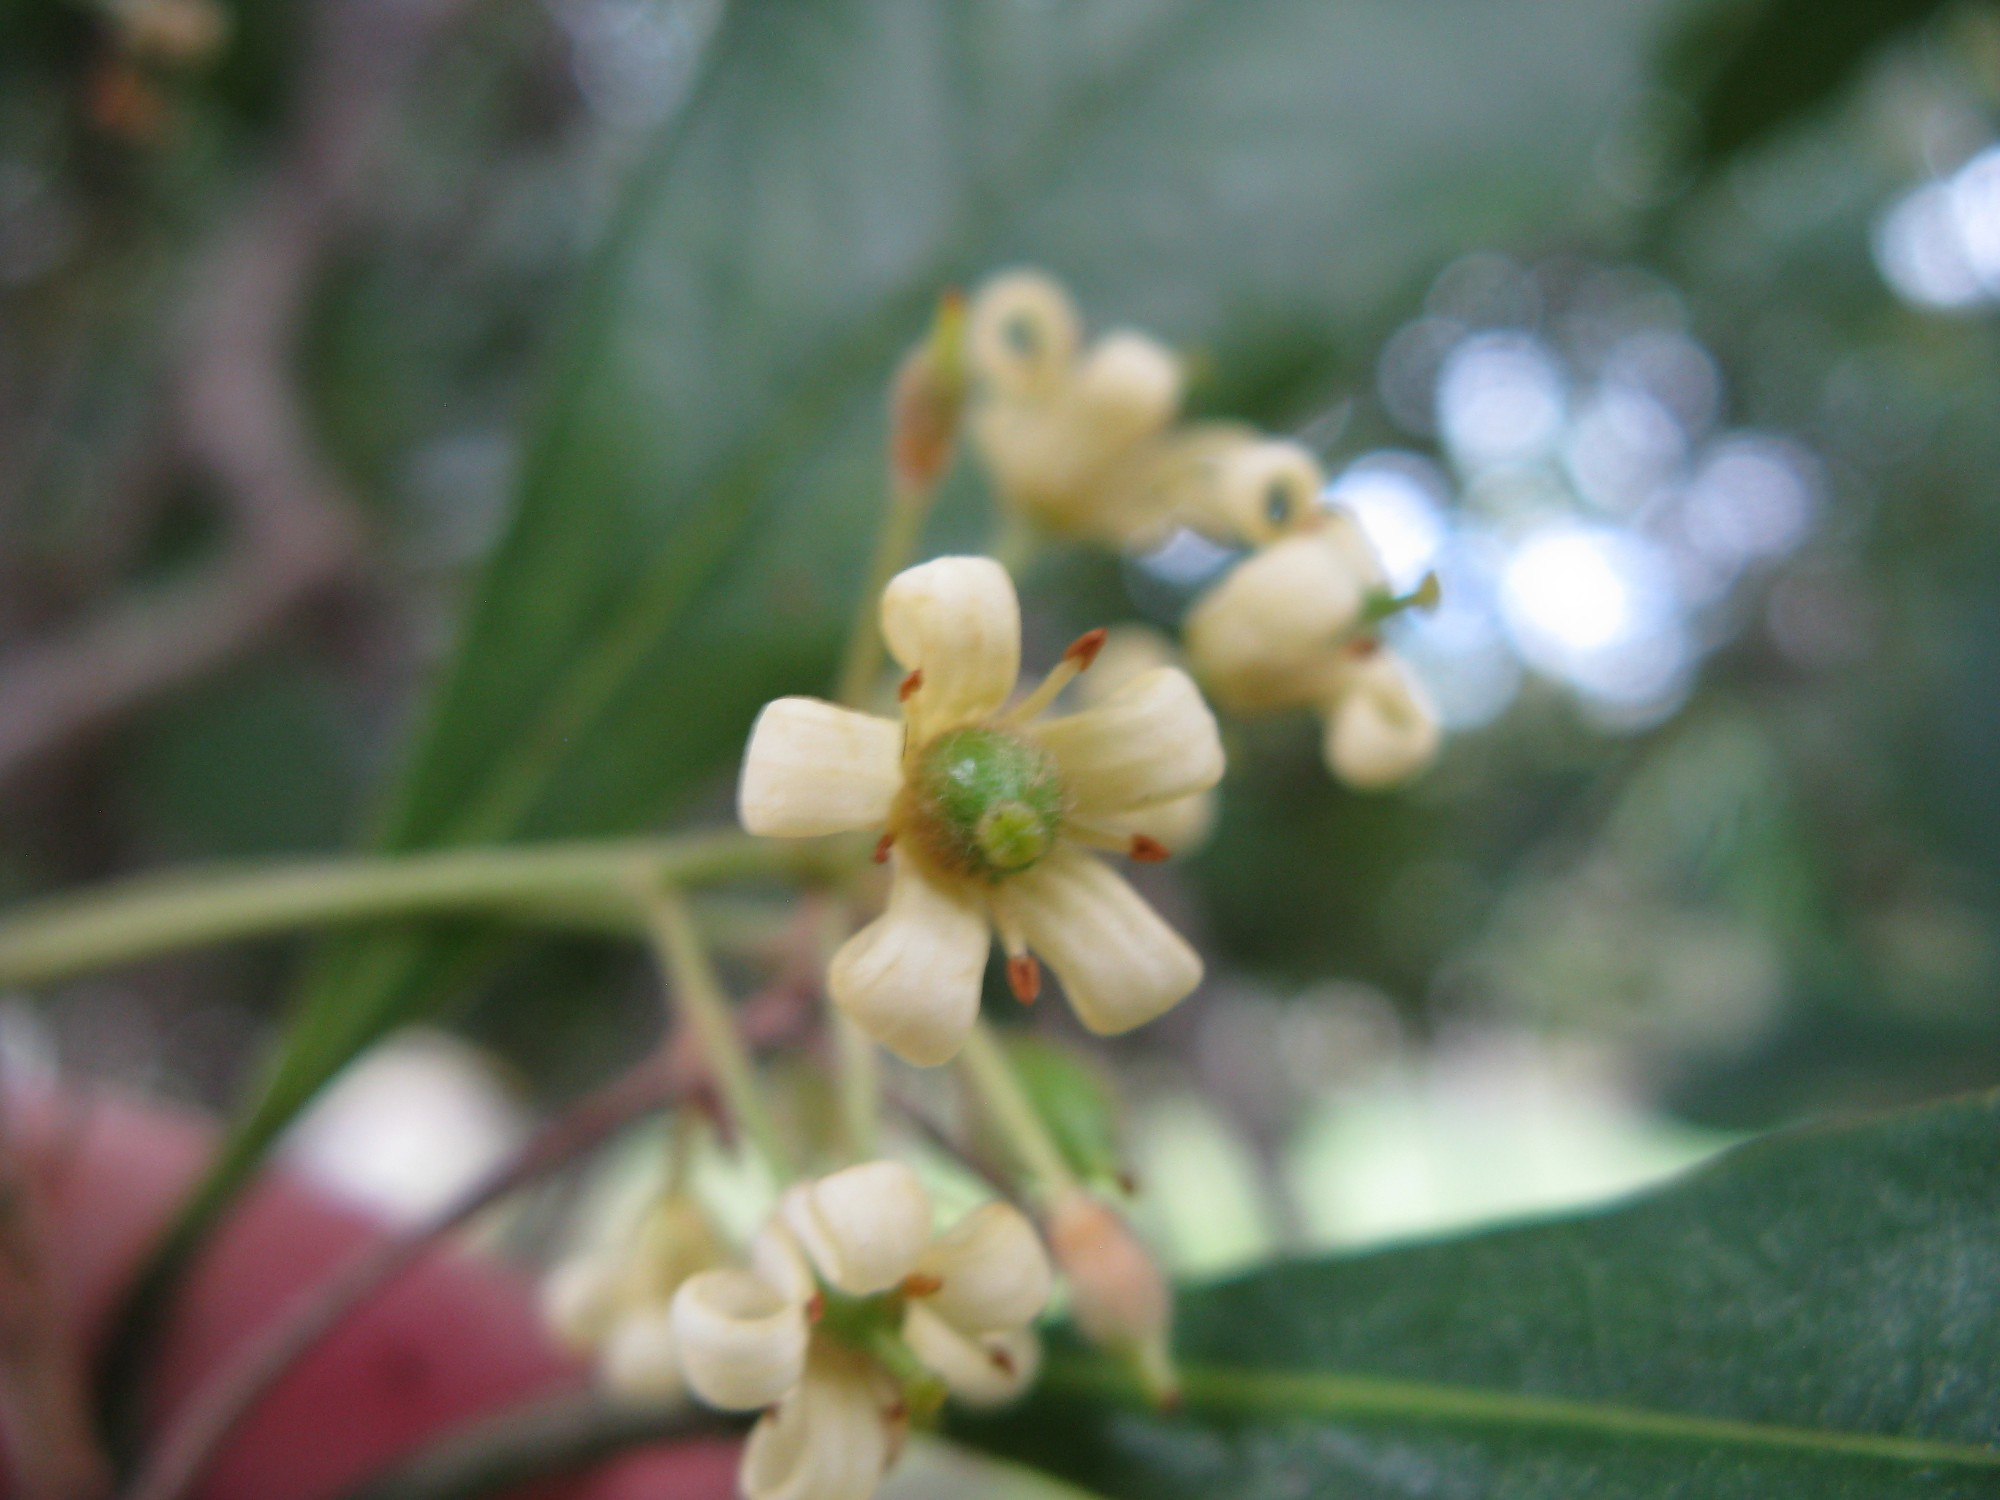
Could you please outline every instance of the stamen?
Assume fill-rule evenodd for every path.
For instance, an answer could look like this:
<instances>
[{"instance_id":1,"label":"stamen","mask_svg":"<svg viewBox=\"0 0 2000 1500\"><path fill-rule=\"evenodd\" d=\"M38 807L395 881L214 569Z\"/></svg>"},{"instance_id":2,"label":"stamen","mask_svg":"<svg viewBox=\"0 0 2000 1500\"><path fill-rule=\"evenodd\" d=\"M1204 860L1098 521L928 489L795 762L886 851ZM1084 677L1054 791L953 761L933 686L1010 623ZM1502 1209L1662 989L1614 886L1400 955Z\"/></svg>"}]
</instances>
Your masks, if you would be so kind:
<instances>
[{"instance_id":1,"label":"stamen","mask_svg":"<svg viewBox=\"0 0 2000 1500\"><path fill-rule=\"evenodd\" d=\"M1032 954L1022 954L1008 959L1007 971L1010 988L1019 1002L1025 1005L1032 1005L1039 994L1041 986L1041 969L1038 961Z\"/></svg>"},{"instance_id":2,"label":"stamen","mask_svg":"<svg viewBox=\"0 0 2000 1500\"><path fill-rule=\"evenodd\" d=\"M824 1317L826 1309L826 1300L823 1292L815 1291L805 1306L806 1317L809 1323L818 1323Z\"/></svg>"},{"instance_id":3,"label":"stamen","mask_svg":"<svg viewBox=\"0 0 2000 1500\"><path fill-rule=\"evenodd\" d=\"M1361 635L1346 643L1344 650L1349 657L1359 660L1365 660L1375 655L1380 648L1380 640L1372 635Z\"/></svg>"},{"instance_id":4,"label":"stamen","mask_svg":"<svg viewBox=\"0 0 2000 1500\"><path fill-rule=\"evenodd\" d=\"M1128 851L1130 857L1137 862L1148 863L1162 862L1170 857L1170 852L1166 846L1150 836L1135 833L1131 838Z\"/></svg>"},{"instance_id":5,"label":"stamen","mask_svg":"<svg viewBox=\"0 0 2000 1500\"><path fill-rule=\"evenodd\" d=\"M905 1277L900 1288L903 1295L910 1298L921 1298L930 1296L941 1290L944 1284L943 1279L937 1275L917 1272Z\"/></svg>"},{"instance_id":6,"label":"stamen","mask_svg":"<svg viewBox=\"0 0 2000 1500\"><path fill-rule=\"evenodd\" d=\"M1035 690L1001 718L1001 724L1018 726L1034 719L1049 707L1060 692L1083 671L1092 665L1103 647L1107 637L1107 629L1099 628L1081 635L1066 648L1061 659Z\"/></svg>"},{"instance_id":7,"label":"stamen","mask_svg":"<svg viewBox=\"0 0 2000 1500\"><path fill-rule=\"evenodd\" d=\"M875 846L871 857L875 864L886 864L895 840L895 836L892 830L883 834Z\"/></svg>"},{"instance_id":8,"label":"stamen","mask_svg":"<svg viewBox=\"0 0 2000 1500\"><path fill-rule=\"evenodd\" d=\"M1131 837L1125 833L1109 831L1074 819L1066 819L1062 828L1062 836L1068 840L1103 852L1127 856L1131 855Z\"/></svg>"},{"instance_id":9,"label":"stamen","mask_svg":"<svg viewBox=\"0 0 2000 1500\"><path fill-rule=\"evenodd\" d=\"M1010 1351L1003 1346L994 1346L987 1349L988 1358L995 1368L1011 1378L1017 1373L1017 1365Z\"/></svg>"},{"instance_id":10,"label":"stamen","mask_svg":"<svg viewBox=\"0 0 2000 1500\"><path fill-rule=\"evenodd\" d=\"M923 685L924 675L922 668L918 668L911 671L901 682L898 689L898 701L905 704Z\"/></svg>"}]
</instances>

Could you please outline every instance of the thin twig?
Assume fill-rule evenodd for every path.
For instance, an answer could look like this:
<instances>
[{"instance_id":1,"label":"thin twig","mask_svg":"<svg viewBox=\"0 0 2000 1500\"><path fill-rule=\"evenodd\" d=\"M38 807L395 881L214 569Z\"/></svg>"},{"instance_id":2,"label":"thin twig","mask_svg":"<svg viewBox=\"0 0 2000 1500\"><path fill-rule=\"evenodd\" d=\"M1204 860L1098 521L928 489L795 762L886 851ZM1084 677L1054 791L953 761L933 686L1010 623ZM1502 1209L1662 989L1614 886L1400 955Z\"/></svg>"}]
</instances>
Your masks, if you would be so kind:
<instances>
[{"instance_id":1,"label":"thin twig","mask_svg":"<svg viewBox=\"0 0 2000 1500\"><path fill-rule=\"evenodd\" d=\"M667 1039L656 1055L578 1103L436 1218L371 1246L308 1291L192 1399L183 1416L148 1455L124 1500L172 1500L187 1493L240 1424L277 1382L352 1312L422 1258L444 1237L500 1200L587 1151L629 1123L688 1094L707 1080L700 1058ZM794 1038L807 1011L785 996L768 1004L745 1006L742 1023L747 1040L763 1048Z\"/></svg>"},{"instance_id":2,"label":"thin twig","mask_svg":"<svg viewBox=\"0 0 2000 1500\"><path fill-rule=\"evenodd\" d=\"M668 1408L619 1405L599 1397L573 1395L522 1406L472 1423L401 1465L346 1492L340 1500L469 1500L516 1490L531 1481L570 1472L638 1446L703 1433L726 1433L740 1430L740 1424L707 1409L685 1405Z\"/></svg>"},{"instance_id":3,"label":"thin twig","mask_svg":"<svg viewBox=\"0 0 2000 1500\"><path fill-rule=\"evenodd\" d=\"M362 189L381 158L410 77L466 0L323 0L301 90L301 114L293 139L263 185L218 235L188 296L183 350L172 369L171 448L214 486L227 514L230 536L220 557L195 575L124 599L66 633L18 648L0 666L0 783L240 653L327 586L350 575L363 555L363 528L342 484L319 452L294 370L297 335L322 267L355 216Z\"/></svg>"}]
</instances>

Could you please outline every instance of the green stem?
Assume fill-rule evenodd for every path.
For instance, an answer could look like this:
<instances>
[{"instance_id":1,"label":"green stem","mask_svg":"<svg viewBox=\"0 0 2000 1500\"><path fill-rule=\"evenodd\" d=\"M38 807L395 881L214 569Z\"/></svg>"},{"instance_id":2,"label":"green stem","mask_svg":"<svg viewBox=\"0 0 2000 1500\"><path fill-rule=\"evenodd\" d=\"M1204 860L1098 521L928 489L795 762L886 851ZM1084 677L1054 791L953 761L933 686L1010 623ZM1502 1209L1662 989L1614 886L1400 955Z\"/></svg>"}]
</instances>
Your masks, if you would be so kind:
<instances>
[{"instance_id":1,"label":"green stem","mask_svg":"<svg viewBox=\"0 0 2000 1500\"><path fill-rule=\"evenodd\" d=\"M830 1016L836 1047L836 1081L843 1141L853 1161L871 1160L877 1153L881 1092L879 1066L874 1044L848 1016L835 1012Z\"/></svg>"},{"instance_id":2,"label":"green stem","mask_svg":"<svg viewBox=\"0 0 2000 1500\"><path fill-rule=\"evenodd\" d=\"M836 845L756 840L733 832L654 839L562 843L237 866L136 877L95 890L48 898L0 918L0 987L43 984L173 951L327 925L424 916L480 914L563 925L600 925L628 912L634 879L690 885L764 876L820 877L858 861L856 850Z\"/></svg>"},{"instance_id":3,"label":"green stem","mask_svg":"<svg viewBox=\"0 0 2000 1500\"><path fill-rule=\"evenodd\" d=\"M883 665L884 644L879 621L880 598L889 582L913 557L936 490L901 484L892 485L868 578L849 629L846 648L836 682L836 701L852 706L864 706Z\"/></svg>"},{"instance_id":4,"label":"green stem","mask_svg":"<svg viewBox=\"0 0 2000 1500\"><path fill-rule=\"evenodd\" d=\"M1063 1156L1062 1151L1020 1081L1004 1048L987 1023L982 1020L976 1025L960 1054L959 1065L992 1123L1008 1143L1024 1175L1029 1196L1045 1209L1082 1186Z\"/></svg>"},{"instance_id":5,"label":"green stem","mask_svg":"<svg viewBox=\"0 0 2000 1500\"><path fill-rule=\"evenodd\" d=\"M796 1166L761 1092L750 1056L737 1031L732 1012L700 935L683 899L672 889L647 890L644 897L648 925L671 991L672 1004L695 1036L703 1058L731 1117L780 1180L789 1181L797 1175Z\"/></svg>"}]
</instances>

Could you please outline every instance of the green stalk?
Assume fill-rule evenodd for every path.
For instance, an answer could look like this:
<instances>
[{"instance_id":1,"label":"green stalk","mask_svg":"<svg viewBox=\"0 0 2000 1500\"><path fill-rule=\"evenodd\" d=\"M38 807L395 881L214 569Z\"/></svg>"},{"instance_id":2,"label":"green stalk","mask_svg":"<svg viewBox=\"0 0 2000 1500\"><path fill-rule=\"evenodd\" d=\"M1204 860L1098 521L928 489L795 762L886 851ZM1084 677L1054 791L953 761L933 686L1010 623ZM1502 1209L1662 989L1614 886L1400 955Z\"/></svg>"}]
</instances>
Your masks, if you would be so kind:
<instances>
[{"instance_id":1,"label":"green stalk","mask_svg":"<svg viewBox=\"0 0 2000 1500\"><path fill-rule=\"evenodd\" d=\"M645 911L654 946L669 983L673 1007L695 1036L711 1076L733 1120L782 1182L797 1176L796 1167L762 1093L751 1058L736 1029L731 1007L711 964L708 952L683 899L672 889L660 888L646 892Z\"/></svg>"},{"instance_id":2,"label":"green stalk","mask_svg":"<svg viewBox=\"0 0 2000 1500\"><path fill-rule=\"evenodd\" d=\"M314 861L240 865L136 877L31 903L0 919L0 987L42 985L166 953L314 927L429 916L481 914L561 926L591 926L630 916L633 879L693 885L764 876L815 877L855 863L855 851L839 845L756 840L733 832L664 838L467 849L399 856L357 856Z\"/></svg>"},{"instance_id":3,"label":"green stalk","mask_svg":"<svg viewBox=\"0 0 2000 1500\"><path fill-rule=\"evenodd\" d=\"M985 1021L981 1020L968 1038L959 1056L959 1066L992 1123L1009 1145L1022 1172L1027 1194L1043 1210L1082 1187L1016 1074L1003 1046Z\"/></svg>"}]
</instances>

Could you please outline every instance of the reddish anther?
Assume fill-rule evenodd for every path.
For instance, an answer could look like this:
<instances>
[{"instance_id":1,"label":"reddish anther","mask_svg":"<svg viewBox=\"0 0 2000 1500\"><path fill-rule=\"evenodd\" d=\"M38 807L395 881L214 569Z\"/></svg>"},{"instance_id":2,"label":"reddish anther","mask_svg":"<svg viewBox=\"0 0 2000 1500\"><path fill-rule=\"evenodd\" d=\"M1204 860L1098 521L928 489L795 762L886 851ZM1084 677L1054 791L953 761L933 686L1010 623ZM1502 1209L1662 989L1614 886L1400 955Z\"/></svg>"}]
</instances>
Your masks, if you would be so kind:
<instances>
[{"instance_id":1,"label":"reddish anther","mask_svg":"<svg viewBox=\"0 0 2000 1500\"><path fill-rule=\"evenodd\" d=\"M883 864L887 862L895 837L891 831L882 835L875 846L872 855L873 862L877 864Z\"/></svg>"},{"instance_id":2,"label":"reddish anther","mask_svg":"<svg viewBox=\"0 0 2000 1500\"><path fill-rule=\"evenodd\" d=\"M920 667L912 671L903 679L898 690L898 702L906 702L922 687L924 675Z\"/></svg>"},{"instance_id":3,"label":"reddish anther","mask_svg":"<svg viewBox=\"0 0 2000 1500\"><path fill-rule=\"evenodd\" d=\"M824 1292L815 1292L807 1302L804 1309L809 1323L817 1323L824 1317L826 1306Z\"/></svg>"},{"instance_id":4,"label":"reddish anther","mask_svg":"<svg viewBox=\"0 0 2000 1500\"><path fill-rule=\"evenodd\" d=\"M1170 852L1165 845L1147 835L1137 834L1132 837L1129 848L1129 855L1135 861L1145 863L1155 863L1164 861L1170 857Z\"/></svg>"},{"instance_id":5,"label":"reddish anther","mask_svg":"<svg viewBox=\"0 0 2000 1500\"><path fill-rule=\"evenodd\" d=\"M1346 645L1347 655L1356 659L1366 659L1373 656L1380 648L1380 641L1372 635L1358 637Z\"/></svg>"},{"instance_id":6,"label":"reddish anther","mask_svg":"<svg viewBox=\"0 0 2000 1500\"><path fill-rule=\"evenodd\" d=\"M1017 1000L1024 1004L1032 1004L1039 995L1041 987L1041 968L1035 957L1028 953L1008 958L1007 973L1010 986Z\"/></svg>"},{"instance_id":7,"label":"reddish anther","mask_svg":"<svg viewBox=\"0 0 2000 1500\"><path fill-rule=\"evenodd\" d=\"M996 1346L987 1350L988 1357L993 1366L1004 1374L1011 1377L1017 1373L1017 1363L1009 1350Z\"/></svg>"},{"instance_id":8,"label":"reddish anther","mask_svg":"<svg viewBox=\"0 0 2000 1500\"><path fill-rule=\"evenodd\" d=\"M903 1295L910 1298L921 1298L930 1296L942 1289L944 1283L942 1278L933 1274L917 1272L905 1277L900 1288Z\"/></svg>"},{"instance_id":9,"label":"reddish anther","mask_svg":"<svg viewBox=\"0 0 2000 1500\"><path fill-rule=\"evenodd\" d=\"M1067 647L1063 659L1075 661L1079 670L1086 670L1092 665L1106 642L1108 631L1104 628L1098 628L1081 635Z\"/></svg>"}]
</instances>

